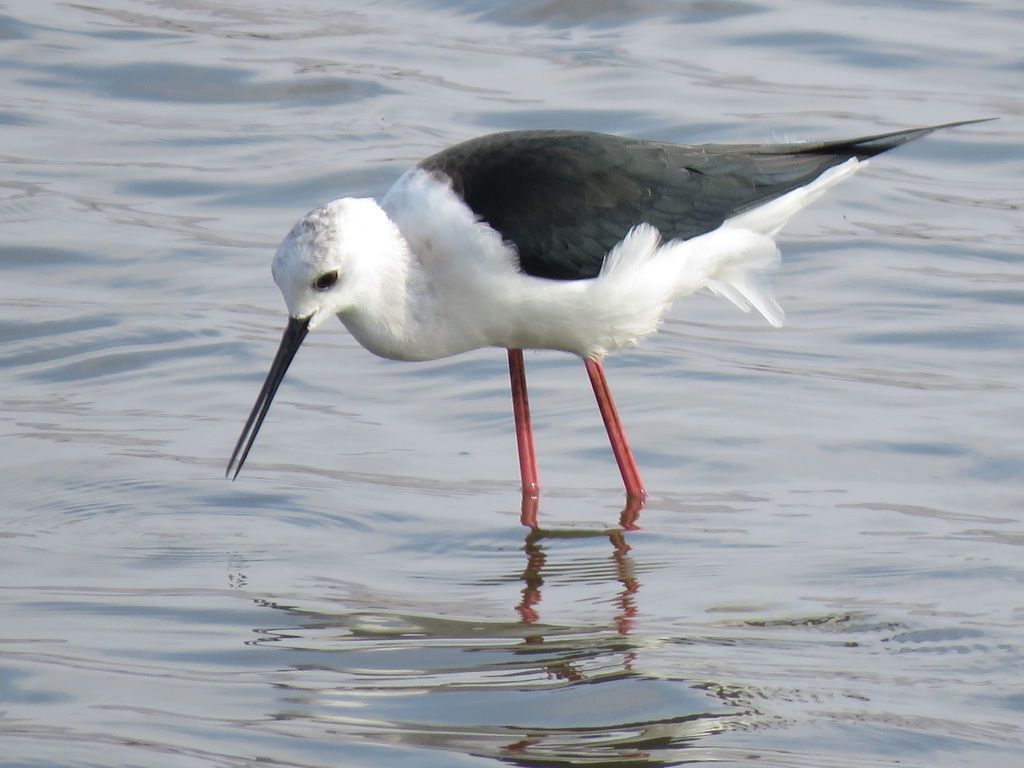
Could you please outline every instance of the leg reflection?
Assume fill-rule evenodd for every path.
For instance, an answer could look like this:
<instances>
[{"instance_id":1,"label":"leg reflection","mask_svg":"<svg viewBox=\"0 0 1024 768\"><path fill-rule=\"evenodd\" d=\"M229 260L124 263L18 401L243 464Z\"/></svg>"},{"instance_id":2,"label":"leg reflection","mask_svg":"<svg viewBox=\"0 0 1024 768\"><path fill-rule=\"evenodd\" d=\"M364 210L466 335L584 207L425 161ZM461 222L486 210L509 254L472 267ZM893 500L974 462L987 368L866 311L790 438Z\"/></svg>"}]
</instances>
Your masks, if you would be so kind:
<instances>
[{"instance_id":1,"label":"leg reflection","mask_svg":"<svg viewBox=\"0 0 1024 768\"><path fill-rule=\"evenodd\" d=\"M524 583L521 602L515 607L523 623L530 624L535 623L539 618L539 614L534 607L542 600L541 588L544 582L541 571L546 561L546 555L539 542L545 536L534 526L525 538L523 550L527 556L527 564L521 576Z\"/></svg>"},{"instance_id":2,"label":"leg reflection","mask_svg":"<svg viewBox=\"0 0 1024 768\"><path fill-rule=\"evenodd\" d=\"M631 548L626 541L624 531L609 533L609 539L613 545L614 550L612 556L616 564L617 579L623 588L616 599L620 610L615 619L618 632L622 635L627 635L633 627L637 611L636 602L636 595L640 589L640 584L635 575L635 565L632 559L628 554ZM627 659L627 669L633 658L632 652Z\"/></svg>"},{"instance_id":3,"label":"leg reflection","mask_svg":"<svg viewBox=\"0 0 1024 768\"><path fill-rule=\"evenodd\" d=\"M524 540L523 550L526 554L526 565L520 577L524 585L516 610L524 624L533 624L540 620L539 605L542 599L542 588L545 582L542 572L547 563L548 556L542 544L544 538L579 538L596 535L592 532L568 531L544 531L534 527L527 534ZM618 611L613 621L619 635L626 635L632 630L637 612L636 598L641 585L636 576L635 563L629 553L631 548L626 539L626 530L634 530L623 525L624 530L604 532L612 546L611 558L615 567L615 581L621 586L616 599ZM528 638L529 642L543 642L543 636Z\"/></svg>"}]
</instances>

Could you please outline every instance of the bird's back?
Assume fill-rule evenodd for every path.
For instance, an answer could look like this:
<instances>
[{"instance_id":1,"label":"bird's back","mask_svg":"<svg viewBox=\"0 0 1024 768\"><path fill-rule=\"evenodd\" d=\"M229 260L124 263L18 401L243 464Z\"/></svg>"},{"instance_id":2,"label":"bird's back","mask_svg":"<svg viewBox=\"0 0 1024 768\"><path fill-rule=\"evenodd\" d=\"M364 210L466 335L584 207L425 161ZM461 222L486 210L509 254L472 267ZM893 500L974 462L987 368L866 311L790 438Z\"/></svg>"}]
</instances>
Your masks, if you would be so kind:
<instances>
[{"instance_id":1,"label":"bird's back","mask_svg":"<svg viewBox=\"0 0 1024 768\"><path fill-rule=\"evenodd\" d=\"M657 228L665 239L689 239L717 228L725 220L811 182L826 170L853 157L863 160L943 127L962 124L950 124L831 142L752 145L677 145L582 131L538 130L497 133L463 142L423 160L418 167L448 176L453 187L471 209L515 247L522 270L530 275L555 279L594 278L599 272L606 255L635 225L646 222Z\"/></svg>"}]
</instances>

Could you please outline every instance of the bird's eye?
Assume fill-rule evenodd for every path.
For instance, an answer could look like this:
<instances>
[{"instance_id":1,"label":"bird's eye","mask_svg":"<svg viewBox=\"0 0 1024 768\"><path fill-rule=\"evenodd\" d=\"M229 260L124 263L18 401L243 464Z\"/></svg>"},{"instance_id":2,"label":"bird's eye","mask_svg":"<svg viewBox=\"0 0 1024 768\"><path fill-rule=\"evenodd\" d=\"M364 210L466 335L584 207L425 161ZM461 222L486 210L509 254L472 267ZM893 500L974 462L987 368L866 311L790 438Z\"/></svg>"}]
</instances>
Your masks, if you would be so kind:
<instances>
[{"instance_id":1,"label":"bird's eye","mask_svg":"<svg viewBox=\"0 0 1024 768\"><path fill-rule=\"evenodd\" d=\"M338 278L338 274L337 270L331 270L331 271L323 273L314 280L313 285L314 289L318 291L325 291L333 287L337 282Z\"/></svg>"}]
</instances>

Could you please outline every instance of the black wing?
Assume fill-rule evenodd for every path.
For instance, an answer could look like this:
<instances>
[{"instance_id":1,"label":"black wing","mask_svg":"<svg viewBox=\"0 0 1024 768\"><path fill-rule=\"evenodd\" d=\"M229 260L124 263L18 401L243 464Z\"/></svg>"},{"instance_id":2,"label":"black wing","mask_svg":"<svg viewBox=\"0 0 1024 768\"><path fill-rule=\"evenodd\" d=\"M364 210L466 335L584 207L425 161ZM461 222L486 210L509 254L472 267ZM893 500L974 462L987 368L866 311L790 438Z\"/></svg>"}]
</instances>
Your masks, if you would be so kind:
<instances>
[{"instance_id":1,"label":"black wing","mask_svg":"<svg viewBox=\"0 0 1024 768\"><path fill-rule=\"evenodd\" d=\"M471 209L516 248L522 271L532 275L555 279L595 278L607 253L635 225L646 222L658 228L665 239L687 239L717 228L725 219L809 183L827 169L852 157L865 159L942 128L980 121L964 121L847 140L818 143L751 145L674 145L589 132L567 131L514 131L483 136L451 147L420 162L419 168L444 174Z\"/></svg>"}]
</instances>

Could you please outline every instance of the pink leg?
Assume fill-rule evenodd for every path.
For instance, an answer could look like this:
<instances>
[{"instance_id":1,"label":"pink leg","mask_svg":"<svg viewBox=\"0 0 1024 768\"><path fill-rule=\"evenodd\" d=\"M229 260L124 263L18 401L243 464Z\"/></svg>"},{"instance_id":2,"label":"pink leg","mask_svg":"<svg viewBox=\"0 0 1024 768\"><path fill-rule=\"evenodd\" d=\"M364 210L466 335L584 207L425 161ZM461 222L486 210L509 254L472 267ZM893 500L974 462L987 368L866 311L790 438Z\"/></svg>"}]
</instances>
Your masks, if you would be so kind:
<instances>
[{"instance_id":1,"label":"pink leg","mask_svg":"<svg viewBox=\"0 0 1024 768\"><path fill-rule=\"evenodd\" d=\"M642 503L646 496L635 458L632 454L610 392L601 361L587 358L585 364L608 435L612 450L618 465L625 487L628 500Z\"/></svg>"},{"instance_id":2,"label":"pink leg","mask_svg":"<svg viewBox=\"0 0 1024 768\"><path fill-rule=\"evenodd\" d=\"M524 519L527 515L525 503L527 499L535 499L539 497L539 485L537 465L526 385L523 353L521 349L508 349L509 367L517 443L524 500ZM534 505L534 519L536 514Z\"/></svg>"}]
</instances>

